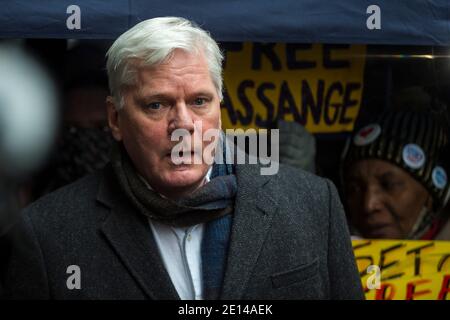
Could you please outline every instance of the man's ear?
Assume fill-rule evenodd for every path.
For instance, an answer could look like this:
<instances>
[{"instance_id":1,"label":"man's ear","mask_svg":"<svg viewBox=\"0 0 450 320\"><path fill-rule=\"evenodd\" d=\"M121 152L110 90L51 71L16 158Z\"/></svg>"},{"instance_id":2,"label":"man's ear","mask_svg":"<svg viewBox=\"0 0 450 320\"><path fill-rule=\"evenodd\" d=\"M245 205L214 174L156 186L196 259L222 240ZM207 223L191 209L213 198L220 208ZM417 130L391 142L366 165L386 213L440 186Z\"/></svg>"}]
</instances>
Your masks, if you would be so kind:
<instances>
[{"instance_id":1,"label":"man's ear","mask_svg":"<svg viewBox=\"0 0 450 320\"><path fill-rule=\"evenodd\" d=\"M108 124L113 136L115 140L120 141L122 140L122 136L119 121L119 112L116 107L115 104L114 100L112 96L108 96L106 100L107 115L108 119Z\"/></svg>"}]
</instances>

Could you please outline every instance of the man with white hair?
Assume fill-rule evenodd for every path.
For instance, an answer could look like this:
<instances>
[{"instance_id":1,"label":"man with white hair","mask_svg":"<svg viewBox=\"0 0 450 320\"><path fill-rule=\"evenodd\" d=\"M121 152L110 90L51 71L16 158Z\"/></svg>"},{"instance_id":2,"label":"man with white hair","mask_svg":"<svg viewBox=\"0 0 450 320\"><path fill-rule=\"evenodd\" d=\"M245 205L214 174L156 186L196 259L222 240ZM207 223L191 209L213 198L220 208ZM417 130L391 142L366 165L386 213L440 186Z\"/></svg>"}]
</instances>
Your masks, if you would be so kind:
<instances>
[{"instance_id":1,"label":"man with white hair","mask_svg":"<svg viewBox=\"0 0 450 320\"><path fill-rule=\"evenodd\" d=\"M259 165L235 165L229 161L216 161L221 157L227 159L228 146L220 133L214 139L183 147L183 161L175 162L173 134L181 131L190 139L209 130L221 130L220 103L222 96L222 55L215 41L203 30L186 19L167 17L143 21L119 37L108 51L107 65L111 94L107 100L108 122L117 145L112 154L111 162L104 170L48 195L26 209L16 232L23 240L13 247L6 269L5 285L11 298L98 299L362 299L363 295L343 211L335 188L330 181L282 165L276 175L261 175ZM214 142L215 152L205 154L198 150L205 150Z\"/></svg>"}]
</instances>

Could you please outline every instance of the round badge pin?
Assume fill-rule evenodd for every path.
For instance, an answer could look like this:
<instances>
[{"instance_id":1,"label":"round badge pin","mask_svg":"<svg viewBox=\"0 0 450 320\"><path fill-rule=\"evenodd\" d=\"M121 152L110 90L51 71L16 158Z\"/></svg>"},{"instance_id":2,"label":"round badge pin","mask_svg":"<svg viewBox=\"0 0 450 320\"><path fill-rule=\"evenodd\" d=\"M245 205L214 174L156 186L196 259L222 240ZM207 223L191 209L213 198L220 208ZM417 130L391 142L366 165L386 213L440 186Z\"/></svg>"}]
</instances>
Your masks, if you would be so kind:
<instances>
[{"instance_id":1,"label":"round badge pin","mask_svg":"<svg viewBox=\"0 0 450 320\"><path fill-rule=\"evenodd\" d=\"M442 167L438 166L437 166L433 169L432 174L432 180L435 187L439 189L444 189L447 184L447 175L445 170Z\"/></svg>"},{"instance_id":2,"label":"round badge pin","mask_svg":"<svg viewBox=\"0 0 450 320\"><path fill-rule=\"evenodd\" d=\"M358 131L358 133L354 136L354 140L353 141L356 146L362 146L367 145L371 143L377 139L381 132L381 127L377 124L371 124L364 127Z\"/></svg>"},{"instance_id":3,"label":"round badge pin","mask_svg":"<svg viewBox=\"0 0 450 320\"><path fill-rule=\"evenodd\" d=\"M418 169L422 167L424 165L425 161L425 154L421 147L416 144L408 144L404 146L402 156L403 160L407 166L413 169Z\"/></svg>"}]
</instances>

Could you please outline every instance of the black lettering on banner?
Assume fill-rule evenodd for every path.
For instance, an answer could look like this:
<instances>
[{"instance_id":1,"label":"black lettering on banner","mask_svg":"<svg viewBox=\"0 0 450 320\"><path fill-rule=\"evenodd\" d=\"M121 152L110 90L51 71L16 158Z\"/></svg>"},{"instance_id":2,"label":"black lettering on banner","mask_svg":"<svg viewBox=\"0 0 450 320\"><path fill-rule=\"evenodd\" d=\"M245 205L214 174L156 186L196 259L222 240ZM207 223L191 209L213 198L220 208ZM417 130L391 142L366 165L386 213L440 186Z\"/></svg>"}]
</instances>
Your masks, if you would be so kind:
<instances>
[{"instance_id":1,"label":"black lettering on banner","mask_svg":"<svg viewBox=\"0 0 450 320\"><path fill-rule=\"evenodd\" d=\"M265 56L271 63L272 69L278 71L282 69L281 61L274 50L276 43L254 43L252 53L252 70L260 70L262 67L262 57Z\"/></svg>"},{"instance_id":2,"label":"black lettering on banner","mask_svg":"<svg viewBox=\"0 0 450 320\"><path fill-rule=\"evenodd\" d=\"M314 61L307 61L297 60L297 51L302 50L310 50L312 46L311 44L293 44L290 43L286 44L286 54L287 68L291 70L302 69L310 69L316 67L316 62Z\"/></svg>"},{"instance_id":3,"label":"black lettering on banner","mask_svg":"<svg viewBox=\"0 0 450 320\"><path fill-rule=\"evenodd\" d=\"M370 256L356 256L356 252L355 251L359 249L364 248L371 245L372 243L370 240L365 242L364 242L353 246L353 250L355 253L355 260L370 260L369 265L373 265L374 263L374 261L372 257ZM367 274L367 270L366 268L360 272L360 277L362 277Z\"/></svg>"},{"instance_id":4,"label":"black lettering on banner","mask_svg":"<svg viewBox=\"0 0 450 320\"><path fill-rule=\"evenodd\" d=\"M331 52L332 50L336 50L349 49L350 45L346 44L324 44L323 47L323 66L328 69L350 68L350 64L349 60L332 60L331 56Z\"/></svg>"},{"instance_id":5,"label":"black lettering on banner","mask_svg":"<svg viewBox=\"0 0 450 320\"><path fill-rule=\"evenodd\" d=\"M440 260L438 264L437 272L441 272L442 269L444 265L448 258L450 258L450 254L445 254L447 255L443 255Z\"/></svg>"},{"instance_id":6,"label":"black lettering on banner","mask_svg":"<svg viewBox=\"0 0 450 320\"><path fill-rule=\"evenodd\" d=\"M374 264L374 260L372 256L356 256L355 259L356 261L361 260L367 260L369 261L368 266L369 266ZM367 273L367 268L365 268L359 272L361 278L362 277L369 273Z\"/></svg>"},{"instance_id":7,"label":"black lettering on banner","mask_svg":"<svg viewBox=\"0 0 450 320\"><path fill-rule=\"evenodd\" d=\"M368 240L368 241L358 244L354 245L353 248L354 251L358 249L366 247L371 245L372 243L372 241Z\"/></svg>"},{"instance_id":8,"label":"black lettering on banner","mask_svg":"<svg viewBox=\"0 0 450 320\"><path fill-rule=\"evenodd\" d=\"M264 82L258 87L257 92L257 96L259 100L266 109L267 111L265 119L266 119L264 122L263 118L258 114L257 113L255 121L256 125L262 128L270 128L272 125L273 120L274 122L274 111L275 107L274 105L270 100L264 93L267 90L273 90L276 88L274 84L269 82Z\"/></svg>"},{"instance_id":9,"label":"black lettering on banner","mask_svg":"<svg viewBox=\"0 0 450 320\"><path fill-rule=\"evenodd\" d=\"M284 119L285 114L293 114L294 120L300 124L305 125L306 121L306 116L302 119L295 104L295 102L290 90L286 81L283 81L280 89L280 93L278 107L278 114L277 119Z\"/></svg>"},{"instance_id":10,"label":"black lettering on banner","mask_svg":"<svg viewBox=\"0 0 450 320\"><path fill-rule=\"evenodd\" d=\"M407 251L407 255L414 253L414 263L415 267L414 270L414 274L415 276L420 275L420 261L421 263L420 254L421 250L426 248L433 247L434 245L434 243L430 243L414 249L412 249Z\"/></svg>"},{"instance_id":11,"label":"black lettering on banner","mask_svg":"<svg viewBox=\"0 0 450 320\"><path fill-rule=\"evenodd\" d=\"M319 79L317 85L317 102L314 101L314 95L309 86L307 80L302 80L302 106L303 110L307 110L309 108L311 111L314 123L317 124L320 122L322 112L323 98L324 89L325 83L323 79ZM307 111L303 112L305 119L306 117Z\"/></svg>"},{"instance_id":12,"label":"black lettering on banner","mask_svg":"<svg viewBox=\"0 0 450 320\"><path fill-rule=\"evenodd\" d=\"M228 54L228 52L237 52L242 51L243 47L243 43L241 42L225 42L220 44L220 47L224 50L225 54L225 58L223 62L223 69L225 69L227 64Z\"/></svg>"},{"instance_id":13,"label":"black lettering on banner","mask_svg":"<svg viewBox=\"0 0 450 320\"><path fill-rule=\"evenodd\" d=\"M237 123L237 116L230 98L228 94L226 89L224 89L223 92L223 101L221 104L221 109L226 109L230 120L233 125L236 125Z\"/></svg>"},{"instance_id":14,"label":"black lettering on banner","mask_svg":"<svg viewBox=\"0 0 450 320\"><path fill-rule=\"evenodd\" d=\"M347 118L346 115L347 109L358 105L358 100L351 100L351 96L352 92L360 89L361 88L361 84L359 83L351 82L347 84L343 100L342 109L341 113L340 114L339 123L342 124L347 124L352 123L353 120L351 118Z\"/></svg>"},{"instance_id":15,"label":"black lettering on banner","mask_svg":"<svg viewBox=\"0 0 450 320\"><path fill-rule=\"evenodd\" d=\"M329 104L334 91L336 91L341 97L343 93L343 87L341 83L339 82L335 82L331 84L331 85L328 89L325 99L324 114L324 120L327 125L333 125L336 121L338 117L339 113L339 107L342 105L338 103ZM335 111L332 119L330 119L330 107L334 107Z\"/></svg>"},{"instance_id":16,"label":"black lettering on banner","mask_svg":"<svg viewBox=\"0 0 450 320\"><path fill-rule=\"evenodd\" d=\"M385 249L381 250L380 255L380 261L379 263L380 271L383 272L383 270L387 269L397 264L398 264L399 260L396 260L391 262L387 264L385 264L386 255L391 252L405 246L402 242L398 244L394 245ZM404 273L404 272L396 274L395 274L385 278L382 280L387 280L396 278L400 277L405 274Z\"/></svg>"},{"instance_id":17,"label":"black lettering on banner","mask_svg":"<svg viewBox=\"0 0 450 320\"><path fill-rule=\"evenodd\" d=\"M250 101L246 95L246 89L249 88L254 88L255 84L254 81L250 80L245 80L240 83L240 84L238 88L238 98L244 107L246 112L245 115L242 115L241 111L237 109L237 115L239 122L243 125L248 125L252 122L253 116L253 107Z\"/></svg>"}]
</instances>

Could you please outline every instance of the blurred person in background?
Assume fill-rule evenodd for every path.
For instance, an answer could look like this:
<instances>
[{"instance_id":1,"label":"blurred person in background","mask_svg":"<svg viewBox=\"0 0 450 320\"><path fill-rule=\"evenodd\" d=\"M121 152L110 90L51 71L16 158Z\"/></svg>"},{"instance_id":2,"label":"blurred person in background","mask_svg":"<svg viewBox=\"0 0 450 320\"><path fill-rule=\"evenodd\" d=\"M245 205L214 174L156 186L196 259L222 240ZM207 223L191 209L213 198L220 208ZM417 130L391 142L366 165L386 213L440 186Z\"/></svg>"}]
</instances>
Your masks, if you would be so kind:
<instances>
[{"instance_id":1,"label":"blurred person in background","mask_svg":"<svg viewBox=\"0 0 450 320\"><path fill-rule=\"evenodd\" d=\"M281 120L277 121L280 137L279 146L279 157L280 163L304 170L312 173L316 173L316 166L315 162L316 152L316 143L314 135L308 132L304 126L294 121L290 122Z\"/></svg>"},{"instance_id":2,"label":"blurred person in background","mask_svg":"<svg viewBox=\"0 0 450 320\"><path fill-rule=\"evenodd\" d=\"M58 97L53 80L46 69L21 47L17 44L5 43L0 43L0 298L3 294L4 280L3 276L10 257L12 243L17 239L18 233L10 231L15 223L20 220L20 213L22 187L27 178L43 165L53 144L57 125L57 113ZM17 244L18 250L25 250L28 246L25 242Z\"/></svg>"},{"instance_id":3,"label":"blurred person in background","mask_svg":"<svg viewBox=\"0 0 450 320\"><path fill-rule=\"evenodd\" d=\"M0 214L0 230L8 224L1 222L8 215L13 215L21 205L22 194L24 182L38 170L47 161L49 153L54 143L57 126L58 114L58 96L53 78L45 67L18 43L0 43L0 205L2 209ZM7 210L5 204L14 202L15 209Z\"/></svg>"}]
</instances>

